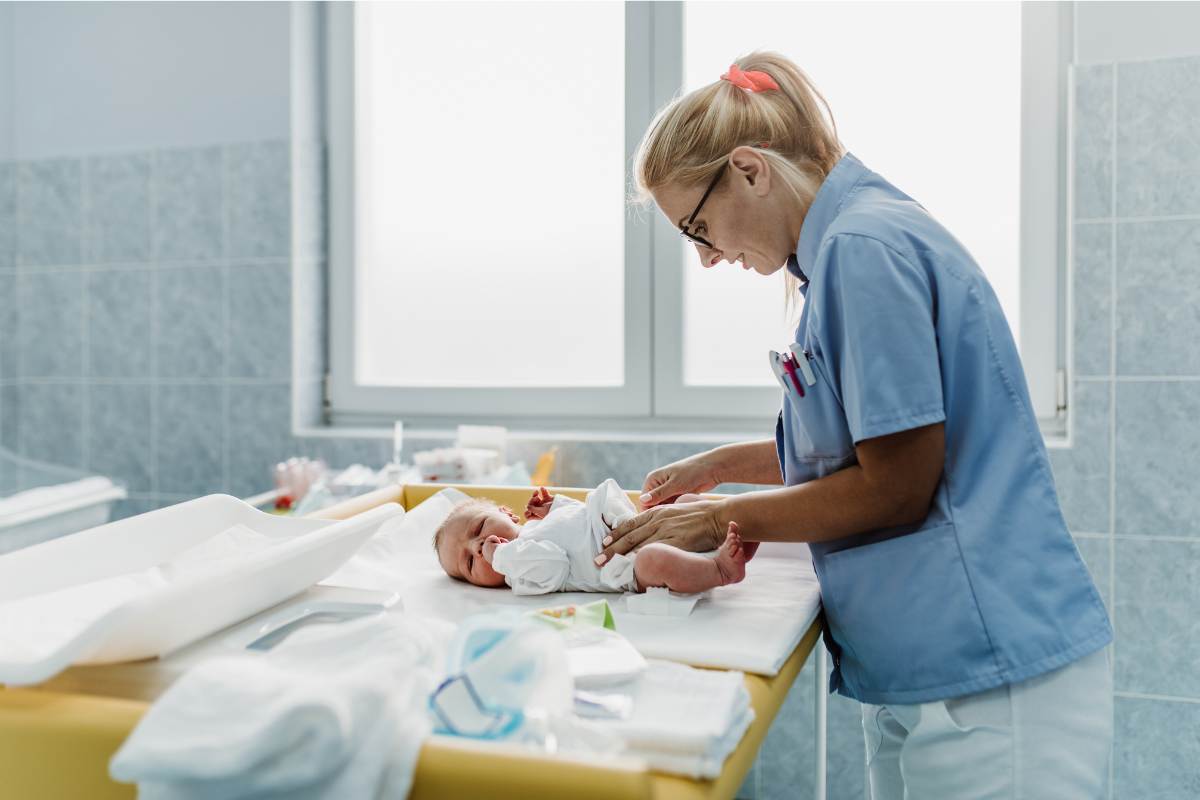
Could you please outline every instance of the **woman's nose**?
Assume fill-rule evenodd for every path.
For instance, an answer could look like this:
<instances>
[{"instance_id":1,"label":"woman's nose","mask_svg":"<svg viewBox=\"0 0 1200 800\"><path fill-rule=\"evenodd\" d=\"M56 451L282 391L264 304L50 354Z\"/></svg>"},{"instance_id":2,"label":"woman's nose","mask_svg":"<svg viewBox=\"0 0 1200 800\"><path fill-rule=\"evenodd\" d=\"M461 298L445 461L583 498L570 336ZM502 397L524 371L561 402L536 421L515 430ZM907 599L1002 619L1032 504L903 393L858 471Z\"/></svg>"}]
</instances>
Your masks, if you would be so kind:
<instances>
[{"instance_id":1,"label":"woman's nose","mask_svg":"<svg viewBox=\"0 0 1200 800\"><path fill-rule=\"evenodd\" d=\"M701 263L704 268L710 268L716 265L720 260L720 251L713 248L708 248L698 244L695 246L700 257Z\"/></svg>"}]
</instances>

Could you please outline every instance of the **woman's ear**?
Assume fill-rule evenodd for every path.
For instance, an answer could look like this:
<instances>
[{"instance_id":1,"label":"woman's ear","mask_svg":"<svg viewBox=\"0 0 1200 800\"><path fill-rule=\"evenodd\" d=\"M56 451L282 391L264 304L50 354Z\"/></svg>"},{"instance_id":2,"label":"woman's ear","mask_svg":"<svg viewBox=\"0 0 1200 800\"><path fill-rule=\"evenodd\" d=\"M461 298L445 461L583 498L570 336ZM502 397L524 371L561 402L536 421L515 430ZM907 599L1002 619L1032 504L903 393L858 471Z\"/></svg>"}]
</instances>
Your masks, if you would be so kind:
<instances>
[{"instance_id":1,"label":"woman's ear","mask_svg":"<svg viewBox=\"0 0 1200 800\"><path fill-rule=\"evenodd\" d=\"M755 196L764 196L770 191L771 174L770 163L758 148L746 146L739 146L730 153L730 164L736 180L745 188L749 189Z\"/></svg>"}]
</instances>

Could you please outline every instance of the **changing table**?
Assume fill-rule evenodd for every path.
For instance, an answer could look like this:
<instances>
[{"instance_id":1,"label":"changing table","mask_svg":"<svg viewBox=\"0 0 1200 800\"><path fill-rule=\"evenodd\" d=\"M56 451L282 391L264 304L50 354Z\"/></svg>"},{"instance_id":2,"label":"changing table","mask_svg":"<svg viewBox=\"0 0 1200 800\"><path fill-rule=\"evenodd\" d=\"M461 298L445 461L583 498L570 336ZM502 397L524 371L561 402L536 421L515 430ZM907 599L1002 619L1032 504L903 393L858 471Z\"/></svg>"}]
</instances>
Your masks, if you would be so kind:
<instances>
[{"instance_id":1,"label":"changing table","mask_svg":"<svg viewBox=\"0 0 1200 800\"><path fill-rule=\"evenodd\" d=\"M575 800L618 798L657 800L680 798L733 798L748 773L767 732L819 636L819 622L813 622L775 677L746 674L745 680L755 714L755 720L715 781L697 780L651 772L620 762L607 765L564 757L539 754L511 745L434 736L422 746L410 797L416 800L485 796L499 800L571 796ZM136 798L135 786L115 783L108 776L108 762L148 708L148 700L106 696L80 689L57 690L53 681L43 687L0 690L0 799L75 798ZM333 519L347 518L386 502L398 502L408 510L447 486L417 484L384 488L313 515ZM454 487L519 509L524 508L532 488L467 486ZM587 490L555 488L551 490L583 499Z\"/></svg>"}]
</instances>

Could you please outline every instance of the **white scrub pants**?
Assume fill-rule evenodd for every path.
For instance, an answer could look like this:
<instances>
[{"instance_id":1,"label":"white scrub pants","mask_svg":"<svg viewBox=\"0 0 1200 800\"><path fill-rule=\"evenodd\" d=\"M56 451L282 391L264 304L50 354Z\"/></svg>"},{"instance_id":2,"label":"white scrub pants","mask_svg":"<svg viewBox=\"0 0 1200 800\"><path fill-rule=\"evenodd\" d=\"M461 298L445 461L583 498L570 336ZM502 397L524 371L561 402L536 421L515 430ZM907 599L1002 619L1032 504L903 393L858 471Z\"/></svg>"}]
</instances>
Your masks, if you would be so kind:
<instances>
[{"instance_id":1,"label":"white scrub pants","mask_svg":"<svg viewBox=\"0 0 1200 800\"><path fill-rule=\"evenodd\" d=\"M952 699L918 704L862 705L871 800L1093 800L1106 797L1113 726L1111 677L1106 649L1051 672L1020 683Z\"/></svg>"}]
</instances>

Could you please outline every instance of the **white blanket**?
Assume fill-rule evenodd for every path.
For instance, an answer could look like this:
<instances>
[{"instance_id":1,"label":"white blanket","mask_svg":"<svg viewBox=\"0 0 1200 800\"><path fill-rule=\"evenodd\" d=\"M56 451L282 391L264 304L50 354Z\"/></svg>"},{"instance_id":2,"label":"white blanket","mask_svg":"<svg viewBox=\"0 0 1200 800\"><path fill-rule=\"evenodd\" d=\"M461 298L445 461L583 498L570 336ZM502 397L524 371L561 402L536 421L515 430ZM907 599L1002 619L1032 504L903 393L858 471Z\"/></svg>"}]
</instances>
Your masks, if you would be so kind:
<instances>
[{"instance_id":1,"label":"white blanket","mask_svg":"<svg viewBox=\"0 0 1200 800\"><path fill-rule=\"evenodd\" d=\"M683 618L628 613L621 595L607 595L616 617L617 627L643 655L694 665L738 670L767 675L776 674L815 619L820 605L819 586L805 548L799 548L799 557L765 557L762 552L748 563L746 579L737 584L718 588L704 595L690 616ZM410 511L403 519L383 524L372 542L345 567L322 583L400 592L407 613L455 622L472 614L501 606L531 608L593 601L604 595L561 592L552 596L518 597L508 590L472 586L447 577L436 560L431 535L463 493L446 489Z\"/></svg>"},{"instance_id":2,"label":"white blanket","mask_svg":"<svg viewBox=\"0 0 1200 800\"><path fill-rule=\"evenodd\" d=\"M294 799L405 798L410 788L420 744L429 730L425 703L443 659L447 632L393 613L360 621L300 630L267 654L248 653L203 662L182 676L150 709L110 763L110 774L118 781L138 783L141 800L199 800L203 798L289 798Z\"/></svg>"},{"instance_id":3,"label":"white blanket","mask_svg":"<svg viewBox=\"0 0 1200 800\"><path fill-rule=\"evenodd\" d=\"M625 743L629 753L646 761L652 768L698 778L716 778L720 773L725 760L734 750L754 718L742 672L702 670L668 662L653 661L646 672L638 679L633 695L633 715L628 720L604 723L604 727L617 733Z\"/></svg>"}]
</instances>

